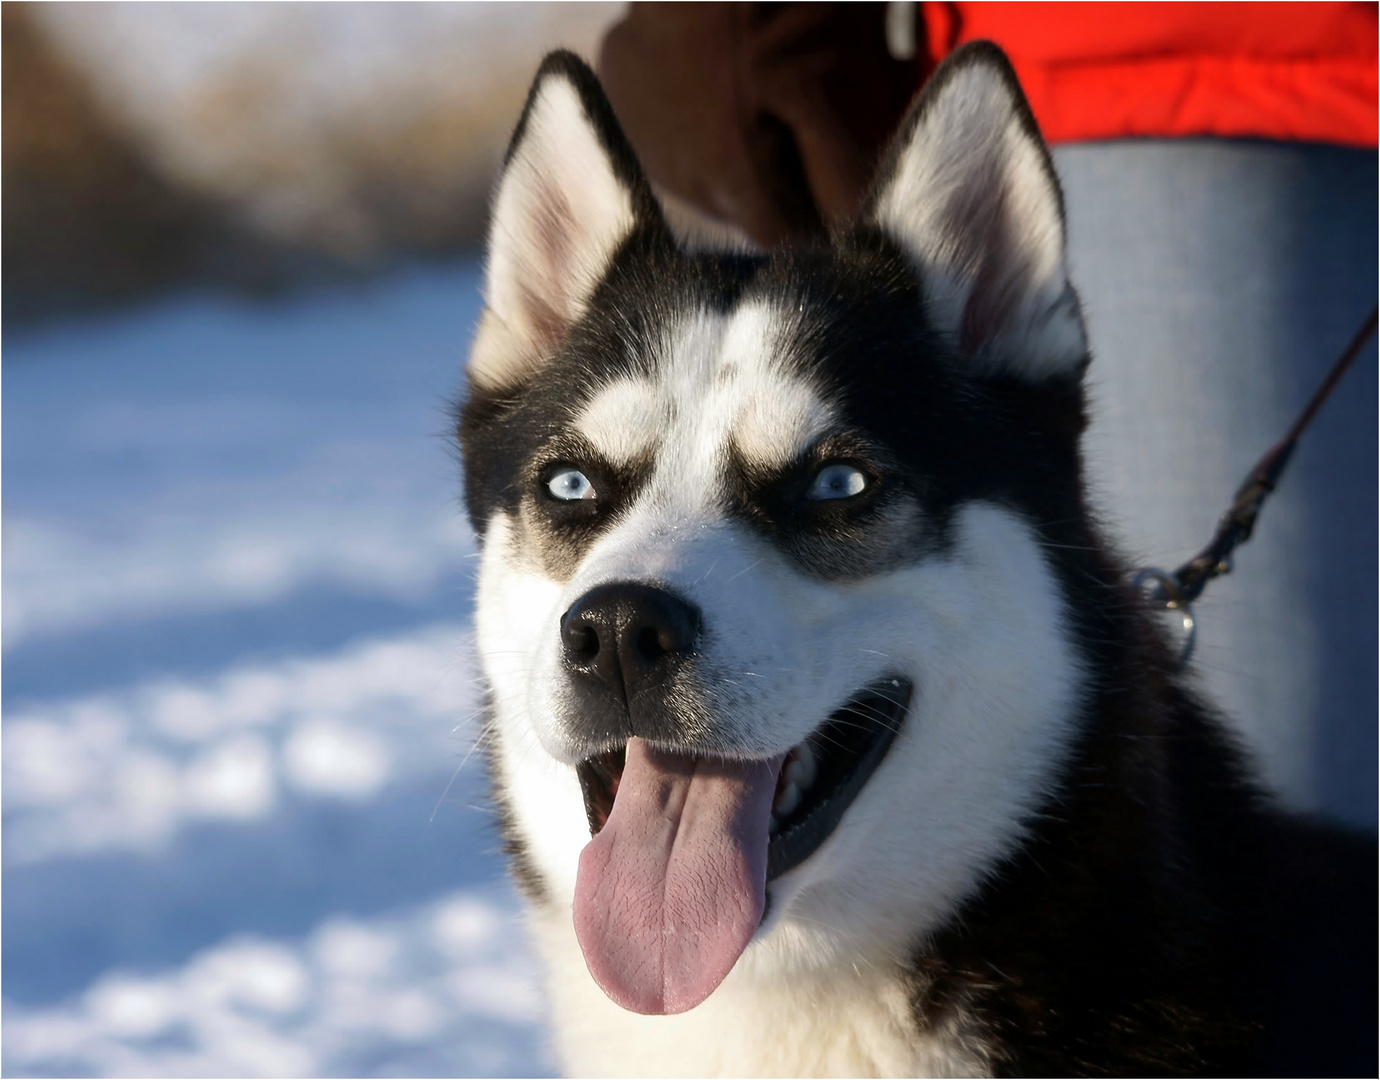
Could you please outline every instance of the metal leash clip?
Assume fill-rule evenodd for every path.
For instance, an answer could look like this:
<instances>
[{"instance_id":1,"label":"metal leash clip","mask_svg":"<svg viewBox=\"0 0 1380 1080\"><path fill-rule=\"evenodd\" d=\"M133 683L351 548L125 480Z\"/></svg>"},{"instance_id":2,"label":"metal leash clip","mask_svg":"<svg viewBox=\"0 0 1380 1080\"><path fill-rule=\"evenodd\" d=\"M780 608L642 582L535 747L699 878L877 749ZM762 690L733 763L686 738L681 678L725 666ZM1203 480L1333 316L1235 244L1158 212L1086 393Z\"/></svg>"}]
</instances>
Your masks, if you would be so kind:
<instances>
[{"instance_id":1,"label":"metal leash clip","mask_svg":"<svg viewBox=\"0 0 1380 1080\"><path fill-rule=\"evenodd\" d=\"M1180 668L1186 666L1192 654L1196 639L1196 622L1190 601L1185 598L1178 582L1172 574L1159 567L1146 567L1134 572L1130 583L1150 605L1179 613L1182 620L1182 642L1177 663Z\"/></svg>"},{"instance_id":2,"label":"metal leash clip","mask_svg":"<svg viewBox=\"0 0 1380 1080\"><path fill-rule=\"evenodd\" d=\"M1376 328L1378 312L1374 307L1284 438L1270 448L1249 473L1235 495L1231 506L1221 517L1212 540L1200 553L1171 573L1157 567L1140 568L1131 576L1131 584L1150 605L1182 615L1184 639L1180 652L1179 667L1188 664L1196 639L1196 624L1191 605L1200 596L1209 581L1231 571L1234 548L1250 539L1264 501L1275 490L1301 435Z\"/></svg>"}]
</instances>

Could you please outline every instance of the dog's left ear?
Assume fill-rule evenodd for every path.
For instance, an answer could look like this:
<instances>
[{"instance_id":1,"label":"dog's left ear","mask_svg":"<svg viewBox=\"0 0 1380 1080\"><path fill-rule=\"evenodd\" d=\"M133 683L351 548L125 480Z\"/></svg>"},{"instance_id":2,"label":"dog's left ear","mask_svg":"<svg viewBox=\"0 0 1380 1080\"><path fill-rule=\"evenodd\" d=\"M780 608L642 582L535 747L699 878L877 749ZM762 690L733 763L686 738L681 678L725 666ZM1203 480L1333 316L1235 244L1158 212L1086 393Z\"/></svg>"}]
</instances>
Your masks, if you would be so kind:
<instances>
[{"instance_id":1,"label":"dog's left ear","mask_svg":"<svg viewBox=\"0 0 1380 1080\"><path fill-rule=\"evenodd\" d=\"M1034 382L1051 377L1078 378L1087 362L1087 344L1078 301L1067 275L1062 195L1047 151L1009 61L997 46L981 41L959 49L940 66L908 113L865 209L863 218L897 242L918 270L929 320L975 370Z\"/></svg>"},{"instance_id":2,"label":"dog's left ear","mask_svg":"<svg viewBox=\"0 0 1380 1080\"><path fill-rule=\"evenodd\" d=\"M507 153L493 203L485 286L486 309L471 352L468 372L472 384L489 390L518 384L552 356L581 316L616 252L637 227L667 232L653 193L593 71L572 52L551 53L539 68Z\"/></svg>"}]
</instances>

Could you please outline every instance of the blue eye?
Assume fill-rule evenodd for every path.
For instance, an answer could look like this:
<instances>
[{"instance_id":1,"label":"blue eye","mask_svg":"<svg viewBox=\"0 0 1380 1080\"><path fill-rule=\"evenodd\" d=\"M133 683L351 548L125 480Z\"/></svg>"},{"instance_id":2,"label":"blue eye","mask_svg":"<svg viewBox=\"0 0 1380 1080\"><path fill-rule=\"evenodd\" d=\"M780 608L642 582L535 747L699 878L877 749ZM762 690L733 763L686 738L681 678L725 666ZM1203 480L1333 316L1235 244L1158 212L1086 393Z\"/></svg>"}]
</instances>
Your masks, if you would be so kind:
<instances>
[{"instance_id":1,"label":"blue eye","mask_svg":"<svg viewBox=\"0 0 1380 1080\"><path fill-rule=\"evenodd\" d=\"M850 498L863 492L868 484L863 472L849 465L836 463L824 466L816 475L807 493L807 498L818 501Z\"/></svg>"},{"instance_id":2,"label":"blue eye","mask_svg":"<svg viewBox=\"0 0 1380 1080\"><path fill-rule=\"evenodd\" d=\"M591 483L583 473L573 468L563 468L556 472L547 483L547 489L551 496L562 501L594 500L597 496Z\"/></svg>"}]
</instances>

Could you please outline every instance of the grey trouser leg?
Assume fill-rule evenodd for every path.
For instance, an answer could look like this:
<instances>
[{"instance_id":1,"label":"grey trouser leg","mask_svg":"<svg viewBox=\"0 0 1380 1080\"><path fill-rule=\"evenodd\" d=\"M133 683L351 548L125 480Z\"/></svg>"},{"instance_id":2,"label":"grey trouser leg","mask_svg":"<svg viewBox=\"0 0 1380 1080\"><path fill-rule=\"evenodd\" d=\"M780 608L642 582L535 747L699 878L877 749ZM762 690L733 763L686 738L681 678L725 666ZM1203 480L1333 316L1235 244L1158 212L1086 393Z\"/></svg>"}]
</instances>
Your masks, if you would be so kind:
<instances>
[{"instance_id":1,"label":"grey trouser leg","mask_svg":"<svg viewBox=\"0 0 1380 1080\"><path fill-rule=\"evenodd\" d=\"M1093 418L1086 446L1095 504L1105 512L1112 536L1137 563L1174 568L1208 542L1217 518L1251 465L1287 428L1377 298L1377 153L1314 145L1202 139L1128 141L1063 145L1053 154L1065 187L1073 279L1082 296L1094 356L1090 377ZM1235 571L1211 584L1198 606L1199 636L1193 668L1255 752L1262 777L1291 807L1317 810L1374 829L1377 803L1377 356L1373 339L1306 434L1278 492L1267 502L1253 539L1238 550Z\"/></svg>"}]
</instances>

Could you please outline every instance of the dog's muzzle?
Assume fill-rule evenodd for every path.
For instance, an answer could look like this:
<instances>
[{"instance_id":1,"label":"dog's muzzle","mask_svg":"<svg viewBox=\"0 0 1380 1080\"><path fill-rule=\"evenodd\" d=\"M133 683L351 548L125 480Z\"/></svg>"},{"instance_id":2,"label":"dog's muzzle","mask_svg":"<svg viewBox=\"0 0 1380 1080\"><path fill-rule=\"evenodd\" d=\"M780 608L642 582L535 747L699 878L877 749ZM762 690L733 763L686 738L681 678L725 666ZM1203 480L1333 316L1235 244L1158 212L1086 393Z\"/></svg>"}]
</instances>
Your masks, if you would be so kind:
<instances>
[{"instance_id":1,"label":"dog's muzzle","mask_svg":"<svg viewBox=\"0 0 1380 1080\"><path fill-rule=\"evenodd\" d=\"M570 734L589 750L621 744L634 735L672 746L683 742L686 735L667 700L677 674L693 661L701 636L702 618L698 608L663 587L637 582L617 582L600 585L581 596L559 620L563 659L579 704Z\"/></svg>"}]
</instances>

